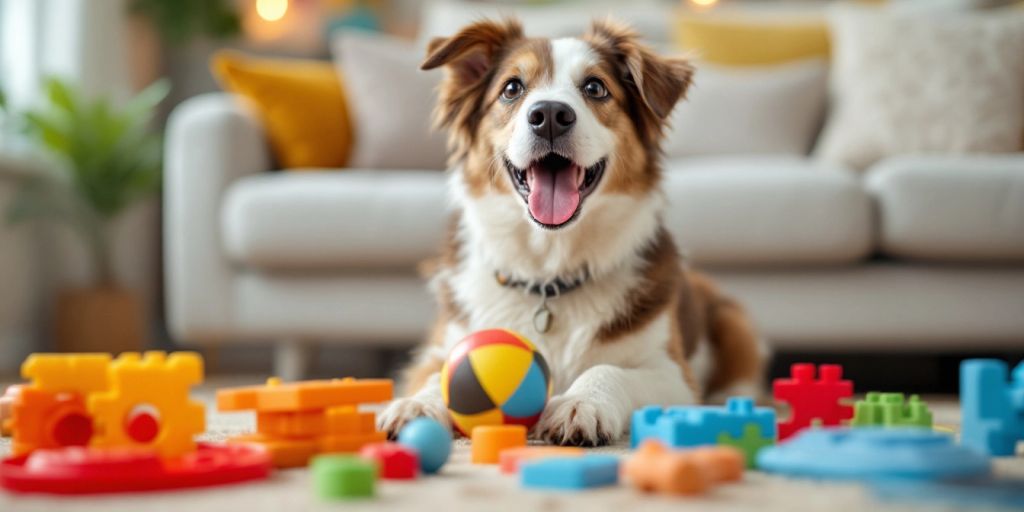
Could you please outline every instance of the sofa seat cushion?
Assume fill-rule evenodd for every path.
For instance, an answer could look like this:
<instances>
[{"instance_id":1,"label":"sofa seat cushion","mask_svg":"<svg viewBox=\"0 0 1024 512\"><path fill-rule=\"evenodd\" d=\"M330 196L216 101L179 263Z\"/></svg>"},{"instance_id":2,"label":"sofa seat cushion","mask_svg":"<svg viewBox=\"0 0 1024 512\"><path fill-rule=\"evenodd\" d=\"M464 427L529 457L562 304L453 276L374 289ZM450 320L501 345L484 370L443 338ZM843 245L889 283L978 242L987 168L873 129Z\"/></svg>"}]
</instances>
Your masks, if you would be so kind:
<instances>
[{"instance_id":1,"label":"sofa seat cushion","mask_svg":"<svg viewBox=\"0 0 1024 512\"><path fill-rule=\"evenodd\" d=\"M409 267L436 254L446 225L445 174L434 171L416 171L344 170L330 173L270 173L247 177L234 183L227 192L221 214L223 247L229 259L236 263L264 269L297 270Z\"/></svg>"},{"instance_id":2,"label":"sofa seat cushion","mask_svg":"<svg viewBox=\"0 0 1024 512\"><path fill-rule=\"evenodd\" d=\"M909 259L968 262L1024 261L1024 154L1007 155L939 156L903 156L883 161L869 171L867 186L876 199L880 215L880 249L888 255Z\"/></svg>"},{"instance_id":3,"label":"sofa seat cushion","mask_svg":"<svg viewBox=\"0 0 1024 512\"><path fill-rule=\"evenodd\" d=\"M669 202L664 220L681 250L699 264L725 266L832 264L850 263L864 258L871 252L873 239L871 203L856 175L851 171L822 164L802 157L752 156L748 157L714 157L674 160L667 163L665 186Z\"/></svg>"}]
</instances>

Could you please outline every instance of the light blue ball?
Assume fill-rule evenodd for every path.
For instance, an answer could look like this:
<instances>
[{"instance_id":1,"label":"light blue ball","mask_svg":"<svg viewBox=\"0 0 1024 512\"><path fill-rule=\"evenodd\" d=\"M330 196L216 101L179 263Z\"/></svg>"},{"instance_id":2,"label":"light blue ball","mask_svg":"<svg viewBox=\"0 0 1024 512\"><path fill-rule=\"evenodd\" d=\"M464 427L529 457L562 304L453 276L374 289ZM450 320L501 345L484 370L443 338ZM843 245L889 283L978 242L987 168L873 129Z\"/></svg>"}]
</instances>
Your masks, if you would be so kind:
<instances>
[{"instance_id":1,"label":"light blue ball","mask_svg":"<svg viewBox=\"0 0 1024 512\"><path fill-rule=\"evenodd\" d=\"M436 473L447 461L451 452L452 438L451 433L437 421L426 417L422 417L413 420L406 424L401 430L398 437L398 442L403 445L414 449L418 452L421 471L425 473Z\"/></svg>"}]
</instances>

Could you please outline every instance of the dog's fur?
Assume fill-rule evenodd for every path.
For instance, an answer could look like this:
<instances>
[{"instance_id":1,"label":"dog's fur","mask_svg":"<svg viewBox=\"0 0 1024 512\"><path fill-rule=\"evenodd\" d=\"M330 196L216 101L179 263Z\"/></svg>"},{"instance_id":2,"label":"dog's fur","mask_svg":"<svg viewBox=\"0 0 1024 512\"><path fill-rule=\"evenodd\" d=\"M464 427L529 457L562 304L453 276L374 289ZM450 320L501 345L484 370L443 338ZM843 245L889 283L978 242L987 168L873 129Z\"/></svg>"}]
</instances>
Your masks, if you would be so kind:
<instances>
[{"instance_id":1,"label":"dog's fur","mask_svg":"<svg viewBox=\"0 0 1024 512\"><path fill-rule=\"evenodd\" d=\"M689 86L694 69L683 59L660 57L640 43L633 30L610 21L596 21L584 37L551 40L525 37L517 21L474 22L452 37L432 41L423 69L447 68L436 112L438 124L449 130L452 150L450 192L457 208L441 257L434 266L432 282L441 311L429 339L404 377L408 396L392 403L379 417L380 427L393 435L410 419L425 415L451 425L440 391L439 370L450 348L467 334L485 328L505 328L521 332L534 341L550 365L554 393L534 431L534 436L558 444L598 445L614 440L626 431L631 411L646 404L687 404L732 393L757 393L766 352L741 307L718 292L708 279L683 267L673 241L660 220L666 200L661 190L660 143L666 118ZM569 220L557 226L542 224L526 204L525 180L517 182L515 173L532 167L546 152L558 152L573 162L573 169L594 169L601 162L603 175ZM520 288L504 286L495 279L496 272L536 284L585 277L582 285L547 303L555 317L549 333L538 333L532 319L541 299ZM528 108L542 100L562 101L575 110L575 126L563 137L541 140L529 131ZM602 82L608 97L589 96L584 85L594 79ZM510 99L503 94L513 78L522 81L521 96Z\"/></svg>"}]
</instances>

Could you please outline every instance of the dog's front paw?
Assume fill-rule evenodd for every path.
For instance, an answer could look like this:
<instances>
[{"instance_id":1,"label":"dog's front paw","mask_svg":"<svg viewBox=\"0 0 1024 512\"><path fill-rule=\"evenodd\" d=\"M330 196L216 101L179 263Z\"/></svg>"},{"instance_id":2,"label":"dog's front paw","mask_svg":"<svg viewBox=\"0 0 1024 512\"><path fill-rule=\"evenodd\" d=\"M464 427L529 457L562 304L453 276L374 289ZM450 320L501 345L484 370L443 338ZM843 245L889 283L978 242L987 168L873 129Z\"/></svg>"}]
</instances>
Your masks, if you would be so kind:
<instances>
[{"instance_id":1,"label":"dog's front paw","mask_svg":"<svg viewBox=\"0 0 1024 512\"><path fill-rule=\"evenodd\" d=\"M377 422L378 428L388 434L388 438L392 440L396 439L401 429L410 421L419 417L426 417L436 420L450 431L451 427L450 420L447 409L440 398L436 399L414 396L394 400L378 415Z\"/></svg>"},{"instance_id":2,"label":"dog's front paw","mask_svg":"<svg viewBox=\"0 0 1024 512\"><path fill-rule=\"evenodd\" d=\"M562 395L553 398L547 406L538 424L536 432L539 438L553 444L579 446L599 446L606 445L618 438L623 429L624 419L614 411L615 407L608 407L588 398L566 395Z\"/></svg>"}]
</instances>

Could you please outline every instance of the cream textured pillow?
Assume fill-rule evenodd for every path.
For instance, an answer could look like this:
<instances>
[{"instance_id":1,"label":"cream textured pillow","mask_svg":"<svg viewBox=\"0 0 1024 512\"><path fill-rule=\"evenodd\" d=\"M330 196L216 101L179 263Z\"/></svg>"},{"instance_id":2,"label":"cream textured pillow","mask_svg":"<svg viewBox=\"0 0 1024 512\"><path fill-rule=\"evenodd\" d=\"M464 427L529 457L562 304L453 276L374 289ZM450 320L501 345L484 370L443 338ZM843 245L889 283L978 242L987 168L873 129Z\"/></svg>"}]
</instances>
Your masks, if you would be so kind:
<instances>
[{"instance_id":1,"label":"cream textured pillow","mask_svg":"<svg viewBox=\"0 0 1024 512\"><path fill-rule=\"evenodd\" d=\"M743 67L723 67L698 62L693 84L687 93L687 99L677 105L670 120L670 127L663 147L668 157L716 154L791 154L806 155L810 150L821 124L826 105L828 66L821 58L778 65Z\"/></svg>"},{"instance_id":2,"label":"cream textured pillow","mask_svg":"<svg viewBox=\"0 0 1024 512\"><path fill-rule=\"evenodd\" d=\"M436 100L436 89L442 77L439 71L420 71L419 66L425 55L425 50L413 44L393 37L361 31L342 32L332 44L336 65L347 87L347 95L354 136L354 145L349 167L376 169L444 169L446 162L445 136L431 129L431 116Z\"/></svg>"},{"instance_id":3,"label":"cream textured pillow","mask_svg":"<svg viewBox=\"0 0 1024 512\"><path fill-rule=\"evenodd\" d=\"M885 157L905 153L1009 152L1019 150L1024 126L1024 15L1003 11L996 14L974 13L909 13L846 7L833 11L830 16L833 42L833 71L831 82L835 106L815 152L820 158L862 169Z\"/></svg>"}]
</instances>

